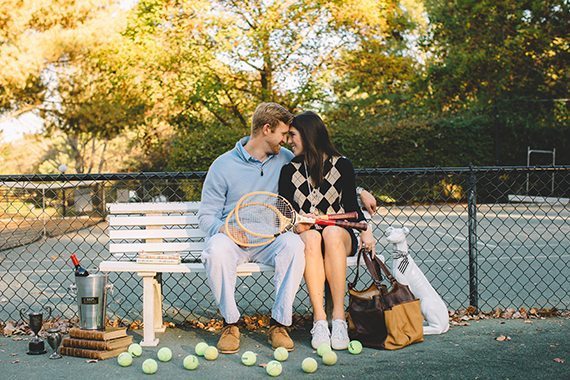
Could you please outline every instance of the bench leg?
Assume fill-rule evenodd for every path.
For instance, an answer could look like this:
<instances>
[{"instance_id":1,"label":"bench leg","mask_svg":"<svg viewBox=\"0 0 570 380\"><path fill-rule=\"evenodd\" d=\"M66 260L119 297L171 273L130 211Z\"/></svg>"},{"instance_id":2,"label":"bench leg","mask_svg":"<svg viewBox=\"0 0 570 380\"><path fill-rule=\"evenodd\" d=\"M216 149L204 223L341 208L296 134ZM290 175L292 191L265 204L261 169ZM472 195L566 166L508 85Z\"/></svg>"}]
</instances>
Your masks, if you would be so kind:
<instances>
[{"instance_id":1,"label":"bench leg","mask_svg":"<svg viewBox=\"0 0 570 380\"><path fill-rule=\"evenodd\" d=\"M153 296L154 302L154 331L162 333L166 331L166 328L163 323L162 312L162 300L161 281L159 281L155 278L153 282L154 294L154 298Z\"/></svg>"},{"instance_id":2,"label":"bench leg","mask_svg":"<svg viewBox=\"0 0 570 380\"><path fill-rule=\"evenodd\" d=\"M155 288L154 283L156 282L154 273L138 273L143 279L143 340L140 342L141 346L147 347L158 346L159 340L155 336L155 327L154 322L156 301L155 300Z\"/></svg>"}]
</instances>

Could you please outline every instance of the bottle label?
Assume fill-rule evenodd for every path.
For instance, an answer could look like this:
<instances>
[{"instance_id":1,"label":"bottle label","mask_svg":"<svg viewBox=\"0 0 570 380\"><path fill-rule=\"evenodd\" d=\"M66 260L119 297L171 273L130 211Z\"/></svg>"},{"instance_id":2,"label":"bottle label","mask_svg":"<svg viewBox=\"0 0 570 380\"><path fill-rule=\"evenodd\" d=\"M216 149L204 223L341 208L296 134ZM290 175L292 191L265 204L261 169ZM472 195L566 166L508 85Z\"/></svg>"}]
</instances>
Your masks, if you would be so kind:
<instances>
[{"instance_id":1,"label":"bottle label","mask_svg":"<svg viewBox=\"0 0 570 380\"><path fill-rule=\"evenodd\" d=\"M98 304L99 302L99 297L82 297L81 303L85 305L91 305Z\"/></svg>"}]
</instances>

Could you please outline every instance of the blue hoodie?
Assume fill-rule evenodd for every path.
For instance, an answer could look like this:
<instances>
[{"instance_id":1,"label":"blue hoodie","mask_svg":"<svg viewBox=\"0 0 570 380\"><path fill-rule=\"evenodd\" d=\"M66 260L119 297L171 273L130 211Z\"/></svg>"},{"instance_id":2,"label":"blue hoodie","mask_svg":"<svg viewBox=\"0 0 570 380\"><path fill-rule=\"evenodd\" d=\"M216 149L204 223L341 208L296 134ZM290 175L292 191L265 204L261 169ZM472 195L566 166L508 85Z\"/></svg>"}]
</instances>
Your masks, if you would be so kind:
<instances>
[{"instance_id":1,"label":"blue hoodie","mask_svg":"<svg viewBox=\"0 0 570 380\"><path fill-rule=\"evenodd\" d=\"M292 152L282 147L278 155L269 155L263 163L251 156L244 147L250 137L245 137L238 141L233 149L221 155L213 162L208 171L203 187L200 208L198 214L200 228L210 237L218 233L227 216L244 194L255 191L266 191L277 193L279 176L282 167L291 161L294 156Z\"/></svg>"}]
</instances>

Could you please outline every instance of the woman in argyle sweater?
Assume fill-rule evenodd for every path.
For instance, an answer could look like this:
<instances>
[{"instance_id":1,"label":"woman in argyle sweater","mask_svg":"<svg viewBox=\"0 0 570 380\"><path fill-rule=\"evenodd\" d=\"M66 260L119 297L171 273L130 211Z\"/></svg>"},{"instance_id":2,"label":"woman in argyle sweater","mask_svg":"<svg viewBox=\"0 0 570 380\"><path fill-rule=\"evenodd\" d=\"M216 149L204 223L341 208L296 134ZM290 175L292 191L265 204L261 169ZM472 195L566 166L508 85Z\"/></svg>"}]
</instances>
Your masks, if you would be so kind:
<instances>
[{"instance_id":1,"label":"woman in argyle sweater","mask_svg":"<svg viewBox=\"0 0 570 380\"><path fill-rule=\"evenodd\" d=\"M279 181L279 193L289 201L300 214L317 215L358 211L358 221L366 220L357 203L354 169L351 162L340 154L331 142L325 124L315 112L307 111L294 117L289 134L289 143L295 156L291 162L282 168ZM316 349L323 343L329 343L333 349L342 350L348 347L349 340L345 318L344 300L346 291L346 257L355 253L358 247L358 241L354 231L335 226L322 227L302 224L295 227L305 244L305 257L306 263L304 276L313 310L312 346ZM329 283L333 302L332 321L332 335L329 328L323 304L325 280ZM375 243L370 228L360 234L361 244L372 249Z\"/></svg>"}]
</instances>

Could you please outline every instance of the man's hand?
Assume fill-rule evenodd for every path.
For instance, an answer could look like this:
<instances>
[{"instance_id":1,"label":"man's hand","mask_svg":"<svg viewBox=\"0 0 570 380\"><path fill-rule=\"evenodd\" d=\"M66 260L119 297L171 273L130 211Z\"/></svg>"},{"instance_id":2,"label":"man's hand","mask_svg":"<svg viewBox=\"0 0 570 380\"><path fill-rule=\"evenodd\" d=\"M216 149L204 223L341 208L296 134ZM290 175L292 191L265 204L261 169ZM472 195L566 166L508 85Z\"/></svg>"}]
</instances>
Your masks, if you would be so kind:
<instances>
[{"instance_id":1,"label":"man's hand","mask_svg":"<svg viewBox=\"0 0 570 380\"><path fill-rule=\"evenodd\" d=\"M366 190L363 189L360 194L360 199L362 204L368 212L371 216L372 215L376 212L377 208L377 202L375 198L371 193Z\"/></svg>"}]
</instances>

